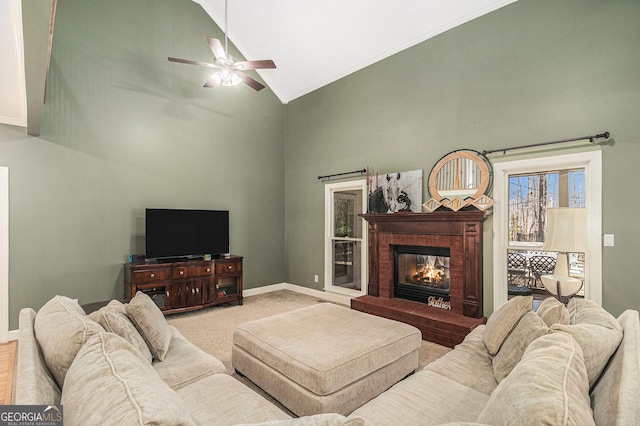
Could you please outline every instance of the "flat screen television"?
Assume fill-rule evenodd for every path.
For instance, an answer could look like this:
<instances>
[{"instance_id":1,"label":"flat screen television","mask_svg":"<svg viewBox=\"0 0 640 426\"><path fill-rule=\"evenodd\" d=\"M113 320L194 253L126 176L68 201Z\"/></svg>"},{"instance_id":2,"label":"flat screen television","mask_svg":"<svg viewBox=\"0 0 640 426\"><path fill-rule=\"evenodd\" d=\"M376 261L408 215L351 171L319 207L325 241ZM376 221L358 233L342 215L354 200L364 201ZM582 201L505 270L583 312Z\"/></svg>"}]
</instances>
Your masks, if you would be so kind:
<instances>
[{"instance_id":1,"label":"flat screen television","mask_svg":"<svg viewBox=\"0 0 640 426\"><path fill-rule=\"evenodd\" d=\"M223 210L196 210L147 208L145 216L146 224L146 257L159 259L166 258L197 258L207 254L217 257L229 253L229 211Z\"/></svg>"}]
</instances>

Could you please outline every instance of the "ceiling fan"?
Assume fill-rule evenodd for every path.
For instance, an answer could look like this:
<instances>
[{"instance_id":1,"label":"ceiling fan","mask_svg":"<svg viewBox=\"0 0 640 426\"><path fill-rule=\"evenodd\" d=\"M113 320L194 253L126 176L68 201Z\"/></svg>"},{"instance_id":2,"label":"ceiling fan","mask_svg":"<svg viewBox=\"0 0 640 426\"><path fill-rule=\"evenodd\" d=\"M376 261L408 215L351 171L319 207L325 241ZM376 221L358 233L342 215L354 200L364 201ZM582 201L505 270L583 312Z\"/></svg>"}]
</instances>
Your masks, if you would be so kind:
<instances>
[{"instance_id":1,"label":"ceiling fan","mask_svg":"<svg viewBox=\"0 0 640 426\"><path fill-rule=\"evenodd\" d=\"M223 48L222 43L218 39L208 36L204 36L213 54L215 60L213 63L176 58L172 57L168 57L169 61L174 62L197 65L218 69L207 81L203 87L229 86L236 86L242 82L257 91L262 90L265 86L244 73L243 70L268 69L275 69L277 65L271 60L237 61L228 53L228 42L227 35L228 31L227 16L227 0L225 0L225 43Z\"/></svg>"}]
</instances>

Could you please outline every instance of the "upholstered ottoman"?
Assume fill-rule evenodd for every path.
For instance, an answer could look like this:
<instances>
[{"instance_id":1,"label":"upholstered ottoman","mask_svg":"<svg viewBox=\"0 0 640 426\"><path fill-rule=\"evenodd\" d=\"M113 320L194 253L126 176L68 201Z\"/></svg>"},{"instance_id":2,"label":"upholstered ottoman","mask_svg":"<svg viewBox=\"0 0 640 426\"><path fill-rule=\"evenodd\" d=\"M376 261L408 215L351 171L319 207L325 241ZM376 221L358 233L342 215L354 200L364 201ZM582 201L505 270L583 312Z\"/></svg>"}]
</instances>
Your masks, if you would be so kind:
<instances>
[{"instance_id":1,"label":"upholstered ottoman","mask_svg":"<svg viewBox=\"0 0 640 426\"><path fill-rule=\"evenodd\" d=\"M236 371L249 379L298 416L332 412L347 415L416 370L418 366L418 354L421 343L421 332L416 328L406 324L364 313L330 303L323 303L239 325L233 334L232 363Z\"/></svg>"}]
</instances>

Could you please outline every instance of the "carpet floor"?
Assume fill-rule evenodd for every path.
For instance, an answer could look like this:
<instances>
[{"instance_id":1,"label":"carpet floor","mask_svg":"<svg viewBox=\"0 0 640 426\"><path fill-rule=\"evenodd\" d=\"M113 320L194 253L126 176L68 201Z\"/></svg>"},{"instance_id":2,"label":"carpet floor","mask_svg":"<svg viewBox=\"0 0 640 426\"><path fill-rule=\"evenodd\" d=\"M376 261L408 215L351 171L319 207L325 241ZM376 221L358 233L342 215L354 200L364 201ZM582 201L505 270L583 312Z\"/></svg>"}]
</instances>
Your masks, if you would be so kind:
<instances>
[{"instance_id":1,"label":"carpet floor","mask_svg":"<svg viewBox=\"0 0 640 426\"><path fill-rule=\"evenodd\" d=\"M235 305L222 305L190 313L167 316L168 323L174 326L189 340L206 352L216 357L224 364L231 375L267 398L283 409L283 407L246 378L236 374L232 366L231 353L233 338L233 333L237 325L250 321L275 315L319 303L331 303L317 298L286 290L282 290L244 298L242 306ZM422 341L419 356L419 370L452 349L430 342Z\"/></svg>"}]
</instances>

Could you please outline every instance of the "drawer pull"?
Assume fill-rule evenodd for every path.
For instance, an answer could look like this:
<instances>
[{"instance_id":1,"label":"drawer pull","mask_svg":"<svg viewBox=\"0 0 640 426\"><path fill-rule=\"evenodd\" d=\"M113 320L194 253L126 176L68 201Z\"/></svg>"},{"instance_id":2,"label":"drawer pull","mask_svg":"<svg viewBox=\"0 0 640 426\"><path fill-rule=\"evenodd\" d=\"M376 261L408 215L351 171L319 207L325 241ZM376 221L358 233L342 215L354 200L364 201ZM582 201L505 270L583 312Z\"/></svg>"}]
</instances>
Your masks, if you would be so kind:
<instances>
[{"instance_id":1,"label":"drawer pull","mask_svg":"<svg viewBox=\"0 0 640 426\"><path fill-rule=\"evenodd\" d=\"M150 278L153 278L151 279L155 278L155 274L153 273L151 273L150 276Z\"/></svg>"},{"instance_id":2,"label":"drawer pull","mask_svg":"<svg viewBox=\"0 0 640 426\"><path fill-rule=\"evenodd\" d=\"M232 265L229 265L228 268L230 271L232 269Z\"/></svg>"},{"instance_id":3,"label":"drawer pull","mask_svg":"<svg viewBox=\"0 0 640 426\"><path fill-rule=\"evenodd\" d=\"M180 271L179 274L180 275L182 275L180 276L184 275L184 271Z\"/></svg>"},{"instance_id":4,"label":"drawer pull","mask_svg":"<svg viewBox=\"0 0 640 426\"><path fill-rule=\"evenodd\" d=\"M196 290L196 294L199 294L199 288L194 289Z\"/></svg>"},{"instance_id":5,"label":"drawer pull","mask_svg":"<svg viewBox=\"0 0 640 426\"><path fill-rule=\"evenodd\" d=\"M196 294L195 293L195 289L192 288L191 291L192 295Z\"/></svg>"},{"instance_id":6,"label":"drawer pull","mask_svg":"<svg viewBox=\"0 0 640 426\"><path fill-rule=\"evenodd\" d=\"M208 268L207 267L206 272L210 272L211 270L212 269Z\"/></svg>"},{"instance_id":7,"label":"drawer pull","mask_svg":"<svg viewBox=\"0 0 640 426\"><path fill-rule=\"evenodd\" d=\"M169 291L166 291L166 295L167 299L171 296L170 295Z\"/></svg>"}]
</instances>

